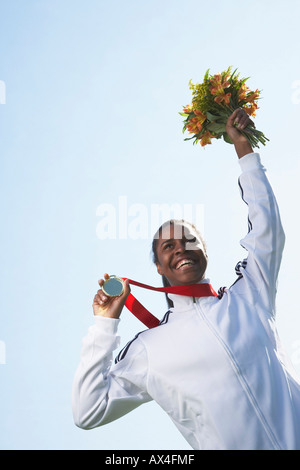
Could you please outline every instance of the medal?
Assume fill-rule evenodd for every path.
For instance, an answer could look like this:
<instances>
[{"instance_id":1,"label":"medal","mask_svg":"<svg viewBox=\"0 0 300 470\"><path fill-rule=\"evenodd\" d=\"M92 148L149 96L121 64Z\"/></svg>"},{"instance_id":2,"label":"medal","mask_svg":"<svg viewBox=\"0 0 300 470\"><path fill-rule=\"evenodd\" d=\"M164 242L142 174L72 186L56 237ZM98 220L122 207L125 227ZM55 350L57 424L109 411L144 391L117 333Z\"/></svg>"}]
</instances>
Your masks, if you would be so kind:
<instances>
[{"instance_id":1,"label":"medal","mask_svg":"<svg viewBox=\"0 0 300 470\"><path fill-rule=\"evenodd\" d=\"M104 283L102 287L103 292L108 296L111 297L118 297L122 295L124 291L124 280L114 275L111 275Z\"/></svg>"},{"instance_id":2,"label":"medal","mask_svg":"<svg viewBox=\"0 0 300 470\"><path fill-rule=\"evenodd\" d=\"M193 297L204 297L213 296L217 297L217 294L209 283L204 283L188 285L184 285L164 287L154 287L128 279L129 284L148 289L160 292L170 293ZM143 323L150 329L159 325L159 320L154 316L129 292L125 305L131 313L132 313ZM102 289L105 294L110 297L118 297L122 295L124 291L124 281L128 278L123 278L112 275L103 283Z\"/></svg>"}]
</instances>

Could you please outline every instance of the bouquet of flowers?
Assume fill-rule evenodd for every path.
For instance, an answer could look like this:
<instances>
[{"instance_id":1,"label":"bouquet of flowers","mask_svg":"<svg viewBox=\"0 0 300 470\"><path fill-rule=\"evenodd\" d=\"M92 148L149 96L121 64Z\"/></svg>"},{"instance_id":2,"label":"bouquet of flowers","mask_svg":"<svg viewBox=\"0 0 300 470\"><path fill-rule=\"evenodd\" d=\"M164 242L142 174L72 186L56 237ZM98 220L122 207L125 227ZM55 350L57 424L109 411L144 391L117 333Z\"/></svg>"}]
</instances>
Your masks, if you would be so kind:
<instances>
[{"instance_id":1,"label":"bouquet of flowers","mask_svg":"<svg viewBox=\"0 0 300 470\"><path fill-rule=\"evenodd\" d=\"M245 84L248 78L240 79L236 69L232 74L230 66L226 71L212 75L207 71L201 84L193 84L191 80L189 84L193 96L192 101L192 105L187 105L180 114L186 118L184 121L183 133L187 130L193 136L183 140L194 140L194 144L200 142L201 146L210 145L213 138L220 139L222 136L226 143L233 143L226 132L226 123L228 118L236 108L243 108L249 116L254 117L258 108L257 101L261 92L259 90L251 91ZM259 147L259 143L264 145L268 140L263 133L257 130L253 125L249 125L242 133L248 140L252 147Z\"/></svg>"}]
</instances>

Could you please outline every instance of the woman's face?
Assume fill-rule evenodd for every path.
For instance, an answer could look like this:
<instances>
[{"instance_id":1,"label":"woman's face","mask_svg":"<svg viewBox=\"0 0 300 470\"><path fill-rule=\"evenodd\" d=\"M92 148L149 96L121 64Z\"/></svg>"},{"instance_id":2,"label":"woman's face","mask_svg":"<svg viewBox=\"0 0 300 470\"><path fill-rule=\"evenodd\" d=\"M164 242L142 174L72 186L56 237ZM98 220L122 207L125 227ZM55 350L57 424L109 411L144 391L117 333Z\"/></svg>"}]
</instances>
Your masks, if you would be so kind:
<instances>
[{"instance_id":1,"label":"woman's face","mask_svg":"<svg viewBox=\"0 0 300 470\"><path fill-rule=\"evenodd\" d=\"M168 226L167 230L163 230L157 242L157 255L158 261L157 266L157 270L160 275L165 275L171 285L180 285L193 284L201 281L204 277L207 265L207 257L201 241L191 226L177 224Z\"/></svg>"}]
</instances>

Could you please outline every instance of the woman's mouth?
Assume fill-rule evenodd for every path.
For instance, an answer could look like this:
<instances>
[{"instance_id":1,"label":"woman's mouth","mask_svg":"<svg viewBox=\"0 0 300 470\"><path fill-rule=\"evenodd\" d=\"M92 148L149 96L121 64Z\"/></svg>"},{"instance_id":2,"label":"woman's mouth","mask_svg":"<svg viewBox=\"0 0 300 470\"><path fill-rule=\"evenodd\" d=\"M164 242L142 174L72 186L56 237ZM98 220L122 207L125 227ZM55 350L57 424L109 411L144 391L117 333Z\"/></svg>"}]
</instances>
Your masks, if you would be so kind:
<instances>
[{"instance_id":1,"label":"woman's mouth","mask_svg":"<svg viewBox=\"0 0 300 470\"><path fill-rule=\"evenodd\" d=\"M187 259L182 259L175 265L175 269L178 270L183 270L188 268L196 264L194 260L186 258Z\"/></svg>"}]
</instances>

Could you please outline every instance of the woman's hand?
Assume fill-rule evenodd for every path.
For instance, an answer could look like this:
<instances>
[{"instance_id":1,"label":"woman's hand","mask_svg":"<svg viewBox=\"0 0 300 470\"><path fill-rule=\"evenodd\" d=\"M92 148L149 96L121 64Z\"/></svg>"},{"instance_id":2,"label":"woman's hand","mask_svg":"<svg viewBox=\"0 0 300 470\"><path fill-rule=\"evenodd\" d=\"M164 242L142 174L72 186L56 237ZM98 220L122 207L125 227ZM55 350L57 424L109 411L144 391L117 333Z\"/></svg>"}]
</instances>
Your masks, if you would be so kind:
<instances>
[{"instance_id":1,"label":"woman's hand","mask_svg":"<svg viewBox=\"0 0 300 470\"><path fill-rule=\"evenodd\" d=\"M123 308L125 304L127 298L130 292L130 288L128 280L124 280L124 291L122 295L118 297L110 297L105 294L100 288L94 298L93 307L94 315L118 319L120 316ZM104 280L108 280L109 276L106 272L104 275L104 279L99 280L99 286L102 287L104 283Z\"/></svg>"},{"instance_id":2,"label":"woman's hand","mask_svg":"<svg viewBox=\"0 0 300 470\"><path fill-rule=\"evenodd\" d=\"M226 130L227 133L230 138L235 146L238 157L241 158L245 155L254 152L248 140L240 131L243 131L249 125L255 127L254 122L252 121L244 110L239 108L234 111L229 117L227 121Z\"/></svg>"}]
</instances>

